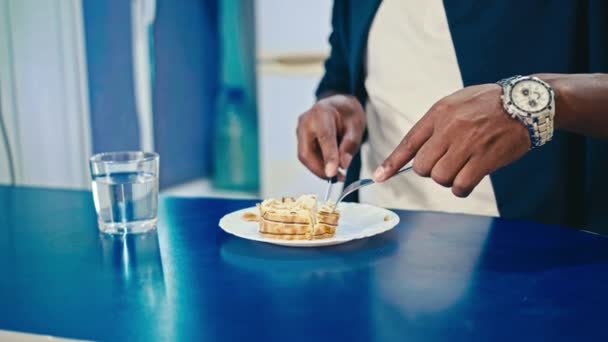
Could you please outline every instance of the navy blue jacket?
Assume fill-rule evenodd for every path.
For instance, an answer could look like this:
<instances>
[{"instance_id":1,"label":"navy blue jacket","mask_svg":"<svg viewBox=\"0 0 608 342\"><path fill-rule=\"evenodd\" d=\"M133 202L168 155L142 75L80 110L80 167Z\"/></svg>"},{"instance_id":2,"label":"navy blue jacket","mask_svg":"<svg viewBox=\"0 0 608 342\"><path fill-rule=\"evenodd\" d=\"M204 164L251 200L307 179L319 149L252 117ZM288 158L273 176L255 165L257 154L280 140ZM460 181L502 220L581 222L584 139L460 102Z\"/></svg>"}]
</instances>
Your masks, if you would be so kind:
<instances>
[{"instance_id":1,"label":"navy blue jacket","mask_svg":"<svg viewBox=\"0 0 608 342\"><path fill-rule=\"evenodd\" d=\"M445 0L444 4L464 86L494 82L502 78L518 74L549 73L588 73L608 71L608 0ZM608 174L608 142L565 132L556 132L552 142L527 154L521 159L495 172L491 176L501 217L522 219L559 224L608 233L608 184L605 179ZM355 95L363 105L367 98L364 83L363 58L370 26L381 0L335 0L332 19L333 31L330 37L331 53L325 64L326 72L319 85L317 95L330 91ZM360 159L357 155L349 172L347 182L359 177Z\"/></svg>"}]
</instances>

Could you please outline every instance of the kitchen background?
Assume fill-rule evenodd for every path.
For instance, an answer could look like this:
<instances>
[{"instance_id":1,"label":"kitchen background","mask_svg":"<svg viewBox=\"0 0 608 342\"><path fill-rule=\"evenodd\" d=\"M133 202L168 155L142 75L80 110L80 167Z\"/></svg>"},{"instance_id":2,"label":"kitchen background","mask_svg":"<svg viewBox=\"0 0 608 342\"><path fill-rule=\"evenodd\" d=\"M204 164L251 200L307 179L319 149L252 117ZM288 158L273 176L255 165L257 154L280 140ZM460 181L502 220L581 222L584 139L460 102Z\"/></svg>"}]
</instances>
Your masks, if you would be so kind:
<instances>
[{"instance_id":1,"label":"kitchen background","mask_svg":"<svg viewBox=\"0 0 608 342\"><path fill-rule=\"evenodd\" d=\"M90 188L87 160L93 153L120 150L158 151L161 156L161 193L191 196L263 197L325 192L325 183L308 172L297 160L295 129L298 115L314 104L313 92L323 72L322 62L327 54L332 0L289 1L279 0L108 0L102 1L68 0L0 0L0 105L3 127L8 139L0 139L0 183L82 189Z\"/></svg>"}]
</instances>

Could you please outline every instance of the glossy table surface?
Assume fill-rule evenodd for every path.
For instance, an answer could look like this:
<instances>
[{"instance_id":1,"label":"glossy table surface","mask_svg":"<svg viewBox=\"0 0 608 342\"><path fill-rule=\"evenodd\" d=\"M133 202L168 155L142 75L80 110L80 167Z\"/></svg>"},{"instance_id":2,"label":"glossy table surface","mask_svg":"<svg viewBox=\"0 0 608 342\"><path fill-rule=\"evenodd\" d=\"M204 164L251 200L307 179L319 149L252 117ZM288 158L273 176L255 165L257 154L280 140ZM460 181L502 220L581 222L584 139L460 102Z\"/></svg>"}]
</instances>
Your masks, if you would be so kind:
<instances>
[{"instance_id":1,"label":"glossy table surface","mask_svg":"<svg viewBox=\"0 0 608 342\"><path fill-rule=\"evenodd\" d=\"M608 341L608 238L565 228L471 216L399 211L401 222L397 228L377 237L333 247L314 249L293 249L242 240L222 232L216 224L223 214L255 203L251 201L161 197L158 232L124 239L99 235L90 192L0 187L0 329L83 339L107 340L218 341L413 341L479 340L486 341L588 340Z\"/></svg>"}]
</instances>

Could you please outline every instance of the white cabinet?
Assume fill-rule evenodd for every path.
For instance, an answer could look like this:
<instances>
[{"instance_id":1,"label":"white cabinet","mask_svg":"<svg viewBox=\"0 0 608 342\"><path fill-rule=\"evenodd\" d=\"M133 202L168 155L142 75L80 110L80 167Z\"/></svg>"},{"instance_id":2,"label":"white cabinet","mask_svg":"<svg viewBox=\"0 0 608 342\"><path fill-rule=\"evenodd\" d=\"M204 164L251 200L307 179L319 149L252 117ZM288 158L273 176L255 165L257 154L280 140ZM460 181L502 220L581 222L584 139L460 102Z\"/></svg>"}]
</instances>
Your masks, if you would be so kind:
<instances>
[{"instance_id":1,"label":"white cabinet","mask_svg":"<svg viewBox=\"0 0 608 342\"><path fill-rule=\"evenodd\" d=\"M331 28L330 22L332 1L325 0L292 1L276 0L256 0L256 26L258 57L258 103L260 142L260 179L260 197L271 197L312 193L322 196L325 190L326 182L319 179L302 166L297 158L296 124L298 116L314 103L314 92L322 73L322 62L329 49L327 41Z\"/></svg>"}]
</instances>

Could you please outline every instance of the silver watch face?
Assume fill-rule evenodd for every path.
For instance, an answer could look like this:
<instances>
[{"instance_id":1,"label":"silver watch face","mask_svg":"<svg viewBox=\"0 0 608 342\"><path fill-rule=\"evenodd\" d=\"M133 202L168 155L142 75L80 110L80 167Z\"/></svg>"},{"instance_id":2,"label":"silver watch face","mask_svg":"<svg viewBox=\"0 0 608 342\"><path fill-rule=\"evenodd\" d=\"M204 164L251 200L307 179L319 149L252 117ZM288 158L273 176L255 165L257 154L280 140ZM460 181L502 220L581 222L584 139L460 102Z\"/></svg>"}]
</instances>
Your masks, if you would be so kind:
<instances>
[{"instance_id":1,"label":"silver watch face","mask_svg":"<svg viewBox=\"0 0 608 342\"><path fill-rule=\"evenodd\" d=\"M512 86L510 94L510 99L515 106L524 112L533 113L545 110L551 104L551 94L548 88L544 84L532 79L526 79L518 82Z\"/></svg>"}]
</instances>

